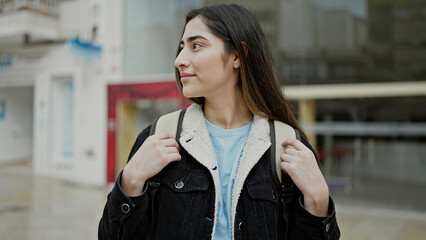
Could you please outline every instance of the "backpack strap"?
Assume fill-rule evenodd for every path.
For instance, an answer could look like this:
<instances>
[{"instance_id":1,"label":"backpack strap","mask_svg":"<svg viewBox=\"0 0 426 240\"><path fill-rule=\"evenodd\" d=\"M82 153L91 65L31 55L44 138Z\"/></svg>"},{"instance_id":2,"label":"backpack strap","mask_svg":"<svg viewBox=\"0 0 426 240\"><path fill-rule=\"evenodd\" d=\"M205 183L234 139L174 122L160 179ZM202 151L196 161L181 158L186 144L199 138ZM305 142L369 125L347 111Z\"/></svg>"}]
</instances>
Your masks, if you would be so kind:
<instances>
[{"instance_id":1,"label":"backpack strap","mask_svg":"<svg viewBox=\"0 0 426 240\"><path fill-rule=\"evenodd\" d=\"M184 110L180 110L173 112L169 113L159 117L158 119L154 121L151 127L150 134L150 136L158 132L165 132L173 136L177 140L177 142L180 137L181 132L182 128L182 123L184 115L186 111L186 109L182 109ZM160 171L160 173L151 178L150 184L154 183L159 186L161 181L162 175L162 171Z\"/></svg>"},{"instance_id":2,"label":"backpack strap","mask_svg":"<svg viewBox=\"0 0 426 240\"><path fill-rule=\"evenodd\" d=\"M182 109L184 110L180 110L166 114L162 116L161 116L153 122L151 128L150 132L150 136L158 132L165 132L171 135L177 139L177 141L180 137L181 132L182 128L182 123L184 114L186 111L186 109ZM160 184L163 170L158 173L150 179L149 183L151 187L158 188Z\"/></svg>"},{"instance_id":3,"label":"backpack strap","mask_svg":"<svg viewBox=\"0 0 426 240\"><path fill-rule=\"evenodd\" d=\"M290 176L282 171L280 166L281 160L281 155L284 153L285 147L281 145L283 141L290 138L295 139L300 139L300 133L288 124L278 121L270 120L269 123L270 127L271 145L271 169L273 177L275 182L280 188L282 200L286 203L291 202L294 194L294 184Z\"/></svg>"},{"instance_id":4,"label":"backpack strap","mask_svg":"<svg viewBox=\"0 0 426 240\"><path fill-rule=\"evenodd\" d=\"M170 113L164 115L160 117L152 123L151 129L149 135L153 135L157 132L166 132L172 135L178 140L180 137L182 126L183 117L186 110L185 108L184 110L180 110ZM157 222L157 206L155 205L157 196L157 191L161 184L162 176L164 171L160 171L160 172L148 180L147 183L149 186L149 204L151 208L151 220L149 223L146 239L156 239L156 235L154 230Z\"/></svg>"},{"instance_id":5,"label":"backpack strap","mask_svg":"<svg viewBox=\"0 0 426 240\"><path fill-rule=\"evenodd\" d=\"M285 148L282 146L282 142L287 139L291 138L300 140L300 133L292 127L282 122L278 121L270 120L269 123L270 127L271 147L271 158L270 162L272 175L277 186L279 186L280 198L281 204L280 208L282 212L284 221L286 225L285 233L285 238L286 240L289 231L290 225L290 207L289 205L293 200L295 193L295 186L290 176L282 171L280 166L281 160L281 156L284 152Z\"/></svg>"},{"instance_id":6,"label":"backpack strap","mask_svg":"<svg viewBox=\"0 0 426 240\"><path fill-rule=\"evenodd\" d=\"M184 114L186 111L186 109L182 109L184 110L180 110L166 114L160 117L156 120L153 123L151 127L150 134L151 135L155 134L157 132L166 132L170 134L176 138L177 139L179 139L182 128L182 123Z\"/></svg>"}]
</instances>

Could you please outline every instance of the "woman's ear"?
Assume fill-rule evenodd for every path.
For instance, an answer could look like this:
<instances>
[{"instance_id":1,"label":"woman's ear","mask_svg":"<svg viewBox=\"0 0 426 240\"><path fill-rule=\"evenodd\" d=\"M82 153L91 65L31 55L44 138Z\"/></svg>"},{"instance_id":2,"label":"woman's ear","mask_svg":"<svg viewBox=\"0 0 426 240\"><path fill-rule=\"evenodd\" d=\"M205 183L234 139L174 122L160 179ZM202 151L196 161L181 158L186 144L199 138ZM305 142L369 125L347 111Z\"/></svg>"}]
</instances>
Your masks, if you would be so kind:
<instances>
[{"instance_id":1,"label":"woman's ear","mask_svg":"<svg viewBox=\"0 0 426 240\"><path fill-rule=\"evenodd\" d=\"M239 69L241 62L240 64L240 59L239 55L237 51L235 51L235 56L233 61L234 63L233 67L237 69L238 67ZM246 57L248 56L248 48L246 42L242 41L244 42L241 42L242 46L243 46L245 58Z\"/></svg>"},{"instance_id":2,"label":"woman's ear","mask_svg":"<svg viewBox=\"0 0 426 240\"><path fill-rule=\"evenodd\" d=\"M233 66L236 70L237 69L240 67L240 59L237 51L235 51L234 56L235 54L233 61Z\"/></svg>"}]
</instances>

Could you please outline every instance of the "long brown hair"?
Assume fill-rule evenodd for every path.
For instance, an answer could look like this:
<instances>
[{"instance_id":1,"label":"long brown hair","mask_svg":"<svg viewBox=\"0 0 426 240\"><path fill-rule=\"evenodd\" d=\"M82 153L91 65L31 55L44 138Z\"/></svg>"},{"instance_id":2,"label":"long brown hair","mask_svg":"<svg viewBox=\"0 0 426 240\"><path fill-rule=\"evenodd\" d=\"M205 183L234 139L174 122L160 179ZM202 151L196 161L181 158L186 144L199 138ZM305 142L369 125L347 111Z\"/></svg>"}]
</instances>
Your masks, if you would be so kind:
<instances>
[{"instance_id":1,"label":"long brown hair","mask_svg":"<svg viewBox=\"0 0 426 240\"><path fill-rule=\"evenodd\" d=\"M244 100L249 109L253 114L267 118L284 122L299 130L303 136L305 136L287 102L282 93L273 64L270 50L268 46L265 36L255 16L248 10L236 4L220 5L209 6L193 10L187 14L185 26L189 21L198 16L201 16L203 21L212 33L224 41L225 49L225 53L236 51L240 59L240 74L238 83L241 88ZM179 91L182 93L182 87L179 70L175 67L176 80ZM204 104L204 97L188 99L199 104ZM177 55L180 53L181 49L178 48Z\"/></svg>"}]
</instances>

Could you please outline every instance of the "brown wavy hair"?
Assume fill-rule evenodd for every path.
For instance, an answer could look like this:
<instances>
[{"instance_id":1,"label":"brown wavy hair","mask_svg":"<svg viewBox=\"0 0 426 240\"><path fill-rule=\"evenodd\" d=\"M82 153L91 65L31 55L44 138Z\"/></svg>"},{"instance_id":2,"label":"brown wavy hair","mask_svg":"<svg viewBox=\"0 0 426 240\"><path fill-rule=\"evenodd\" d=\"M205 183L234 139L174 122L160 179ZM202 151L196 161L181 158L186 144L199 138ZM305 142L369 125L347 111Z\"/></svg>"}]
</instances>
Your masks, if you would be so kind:
<instances>
[{"instance_id":1,"label":"brown wavy hair","mask_svg":"<svg viewBox=\"0 0 426 240\"><path fill-rule=\"evenodd\" d=\"M267 44L266 38L257 20L253 14L244 7L234 4L220 4L201 8L190 11L187 15L185 25L195 17L200 16L202 20L213 34L224 41L225 53L230 53L236 51L240 59L240 70L238 83L241 88L244 100L249 109L253 114L267 118L284 122L299 130L302 135L305 136L281 90L277 75L272 61L271 52ZM179 91L182 93L182 85L178 68L175 68L176 80ZM198 104L204 104L204 97L197 98L189 98L189 100ZM177 57L181 50L179 46L176 55Z\"/></svg>"}]
</instances>

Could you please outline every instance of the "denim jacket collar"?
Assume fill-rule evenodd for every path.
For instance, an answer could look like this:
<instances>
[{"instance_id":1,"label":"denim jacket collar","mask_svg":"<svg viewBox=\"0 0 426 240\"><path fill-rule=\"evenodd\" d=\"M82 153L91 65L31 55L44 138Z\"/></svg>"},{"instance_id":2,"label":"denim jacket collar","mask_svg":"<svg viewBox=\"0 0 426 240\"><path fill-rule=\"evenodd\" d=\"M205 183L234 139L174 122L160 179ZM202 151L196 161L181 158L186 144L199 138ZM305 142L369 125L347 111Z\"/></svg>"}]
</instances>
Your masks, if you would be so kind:
<instances>
[{"instance_id":1,"label":"denim jacket collar","mask_svg":"<svg viewBox=\"0 0 426 240\"><path fill-rule=\"evenodd\" d=\"M200 105L196 104L192 104L187 110L183 119L181 136L179 140L182 147L199 162L207 168L212 175L215 188L215 213L217 213L218 195L220 191L219 178L214 152L204 118L204 114ZM233 221L232 226L234 226L235 217L238 200L245 181L251 170L271 145L269 124L267 119L254 115L253 121L246 144L242 152L232 194L232 204L231 208ZM214 225L213 232L215 227Z\"/></svg>"}]
</instances>

